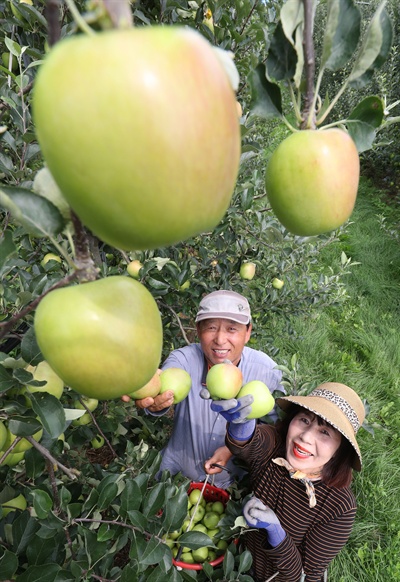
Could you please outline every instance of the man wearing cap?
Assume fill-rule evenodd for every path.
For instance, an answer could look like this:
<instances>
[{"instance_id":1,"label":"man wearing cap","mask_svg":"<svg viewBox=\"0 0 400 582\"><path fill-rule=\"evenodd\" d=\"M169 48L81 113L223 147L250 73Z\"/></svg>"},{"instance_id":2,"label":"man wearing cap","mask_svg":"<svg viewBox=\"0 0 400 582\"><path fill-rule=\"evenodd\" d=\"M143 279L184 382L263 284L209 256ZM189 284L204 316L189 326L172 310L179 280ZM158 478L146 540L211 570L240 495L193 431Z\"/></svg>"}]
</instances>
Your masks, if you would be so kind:
<instances>
[{"instance_id":1,"label":"man wearing cap","mask_svg":"<svg viewBox=\"0 0 400 582\"><path fill-rule=\"evenodd\" d=\"M188 397L175 406L173 431L170 440L162 453L163 457L160 470L168 469L172 475L180 472L193 481L203 481L208 473L214 475L214 484L219 487L226 488L232 483L234 475L242 474L231 460L232 456L225 445L226 421L222 415L211 408L211 402L200 395L205 386L206 375L210 367L229 360L241 370L244 383L254 380L263 381L271 391L284 390L280 384L281 372L275 369L276 364L267 354L246 346L252 331L250 306L246 298L234 291L223 290L210 293L201 300L196 318L197 331L199 342L173 351L164 363L162 370L176 366L187 371L192 379L192 387ZM173 403L173 393L168 391L154 398L147 398L135 402L137 406L154 415L164 415ZM226 466L231 473L210 466L214 463ZM271 420L276 420L276 411L271 411Z\"/></svg>"}]
</instances>

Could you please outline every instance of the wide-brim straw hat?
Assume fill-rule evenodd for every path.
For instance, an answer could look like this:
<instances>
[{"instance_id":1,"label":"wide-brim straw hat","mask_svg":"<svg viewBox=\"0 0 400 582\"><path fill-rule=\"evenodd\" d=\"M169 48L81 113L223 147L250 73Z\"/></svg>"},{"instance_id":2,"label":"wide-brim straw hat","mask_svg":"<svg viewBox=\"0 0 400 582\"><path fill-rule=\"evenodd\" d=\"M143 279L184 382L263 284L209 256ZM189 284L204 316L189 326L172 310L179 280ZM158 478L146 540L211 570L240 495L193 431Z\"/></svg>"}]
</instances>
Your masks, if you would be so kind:
<instances>
[{"instance_id":1,"label":"wide-brim straw hat","mask_svg":"<svg viewBox=\"0 0 400 582\"><path fill-rule=\"evenodd\" d=\"M343 384L331 382L320 384L309 395L303 396L292 396L280 397L276 399L276 403L284 410L288 409L291 404L296 404L316 414L336 429L350 442L357 454L353 466L354 470L361 471L362 461L360 450L356 439L356 435L365 418L365 409L363 403L358 395L354 390Z\"/></svg>"}]
</instances>

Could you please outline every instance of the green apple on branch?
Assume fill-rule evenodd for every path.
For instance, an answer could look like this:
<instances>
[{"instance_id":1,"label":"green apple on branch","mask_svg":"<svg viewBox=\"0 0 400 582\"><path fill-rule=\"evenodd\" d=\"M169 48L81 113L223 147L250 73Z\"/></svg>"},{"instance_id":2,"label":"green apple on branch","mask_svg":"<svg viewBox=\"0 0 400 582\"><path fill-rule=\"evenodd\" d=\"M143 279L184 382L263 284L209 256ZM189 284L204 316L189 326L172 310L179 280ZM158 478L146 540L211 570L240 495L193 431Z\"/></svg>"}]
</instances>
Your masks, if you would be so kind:
<instances>
[{"instance_id":1,"label":"green apple on branch","mask_svg":"<svg viewBox=\"0 0 400 582\"><path fill-rule=\"evenodd\" d=\"M350 217L355 204L358 188L360 167L358 151L352 138L341 129L334 128L325 130L305 130L294 133L284 140L273 153L267 165L265 181L268 199L278 219L291 233L302 236L318 235L338 228Z\"/></svg>"},{"instance_id":2,"label":"green apple on branch","mask_svg":"<svg viewBox=\"0 0 400 582\"><path fill-rule=\"evenodd\" d=\"M162 338L161 317L156 303L150 292L140 283L127 276L112 276L103 279L53 290L40 301L35 314L34 325L37 342L44 357L66 385L80 394L99 400L113 399L137 390L147 383L157 370L161 358Z\"/></svg>"},{"instance_id":3,"label":"green apple on branch","mask_svg":"<svg viewBox=\"0 0 400 582\"><path fill-rule=\"evenodd\" d=\"M252 262L244 262L241 264L240 271L240 277L245 280L252 280L254 277L256 270L256 264Z\"/></svg>"},{"instance_id":4,"label":"green apple on branch","mask_svg":"<svg viewBox=\"0 0 400 582\"><path fill-rule=\"evenodd\" d=\"M241 142L235 92L221 56L202 35L191 29L163 26L150 26L106 31L90 35L79 34L62 40L52 47L36 77L32 105L37 137L46 162L62 193L82 222L100 239L114 247L127 250L149 249L169 245L214 228L225 214L233 194L239 167Z\"/></svg>"},{"instance_id":5,"label":"green apple on branch","mask_svg":"<svg viewBox=\"0 0 400 582\"><path fill-rule=\"evenodd\" d=\"M274 288L278 290L280 290L284 285L284 281L280 279L275 277L276 278L273 278L271 283Z\"/></svg>"},{"instance_id":6,"label":"green apple on branch","mask_svg":"<svg viewBox=\"0 0 400 582\"><path fill-rule=\"evenodd\" d=\"M143 265L139 260L133 260L128 263L127 268L127 270L126 268L128 274L135 279L139 279L140 277L139 273Z\"/></svg>"}]
</instances>

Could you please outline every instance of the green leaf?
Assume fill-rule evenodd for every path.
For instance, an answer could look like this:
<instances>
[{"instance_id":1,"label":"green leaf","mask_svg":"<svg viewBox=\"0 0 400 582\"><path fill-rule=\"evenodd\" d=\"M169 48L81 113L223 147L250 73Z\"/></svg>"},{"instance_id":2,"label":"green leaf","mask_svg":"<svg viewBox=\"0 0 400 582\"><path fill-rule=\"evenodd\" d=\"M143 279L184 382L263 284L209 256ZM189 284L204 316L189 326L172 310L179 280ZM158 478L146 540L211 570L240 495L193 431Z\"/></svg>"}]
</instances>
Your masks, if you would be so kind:
<instances>
[{"instance_id":1,"label":"green leaf","mask_svg":"<svg viewBox=\"0 0 400 582\"><path fill-rule=\"evenodd\" d=\"M12 233L10 230L6 230L3 236L0 241L0 269L12 255L16 253L16 247L13 241Z\"/></svg>"},{"instance_id":2,"label":"green leaf","mask_svg":"<svg viewBox=\"0 0 400 582\"><path fill-rule=\"evenodd\" d=\"M29 512L25 510L15 519L12 525L12 535L14 543L14 547L13 548L17 555L19 554L23 554L34 537L40 526L39 522L34 518L30 516Z\"/></svg>"},{"instance_id":3,"label":"green leaf","mask_svg":"<svg viewBox=\"0 0 400 582\"><path fill-rule=\"evenodd\" d=\"M239 565L238 572L240 575L240 573L248 571L251 566L253 561L252 556L250 552L246 550L241 554L240 555L240 560Z\"/></svg>"},{"instance_id":4,"label":"green leaf","mask_svg":"<svg viewBox=\"0 0 400 582\"><path fill-rule=\"evenodd\" d=\"M22 574L18 575L18 582L54 582L59 581L58 573L60 572L61 568L58 564L50 563L37 566L31 566L26 569Z\"/></svg>"},{"instance_id":5,"label":"green leaf","mask_svg":"<svg viewBox=\"0 0 400 582\"><path fill-rule=\"evenodd\" d=\"M348 132L356 144L358 152L363 152L371 149L376 137L376 128L380 126L383 120L384 114L384 103L379 97L371 96L366 98L357 105L350 114L346 124Z\"/></svg>"},{"instance_id":6,"label":"green leaf","mask_svg":"<svg viewBox=\"0 0 400 582\"><path fill-rule=\"evenodd\" d=\"M32 447L25 452L24 459L24 463L26 474L27 479L34 479L43 473L46 467L46 463L44 458L40 452L36 448Z\"/></svg>"},{"instance_id":7,"label":"green leaf","mask_svg":"<svg viewBox=\"0 0 400 582\"><path fill-rule=\"evenodd\" d=\"M119 514L125 519L129 510L139 510L142 500L142 495L141 490L138 484L135 480L128 480L122 493L120 499L121 501L119 510Z\"/></svg>"},{"instance_id":8,"label":"green leaf","mask_svg":"<svg viewBox=\"0 0 400 582\"><path fill-rule=\"evenodd\" d=\"M21 52L21 47L19 44L7 37L6 38L5 36L4 41L8 49L13 55L17 57L20 56Z\"/></svg>"},{"instance_id":9,"label":"green leaf","mask_svg":"<svg viewBox=\"0 0 400 582\"><path fill-rule=\"evenodd\" d=\"M385 62L389 54L392 42L393 32L391 21L387 13L384 9L385 1L382 2L371 21L363 41L363 43L352 70L348 79L350 87L358 89L363 87L370 81L375 70L379 69Z\"/></svg>"},{"instance_id":10,"label":"green leaf","mask_svg":"<svg viewBox=\"0 0 400 582\"><path fill-rule=\"evenodd\" d=\"M280 13L280 19L282 26L283 31L286 37L289 41L294 47L294 34L297 28L304 23L304 13L303 4L302 0L287 0L282 7Z\"/></svg>"},{"instance_id":11,"label":"green leaf","mask_svg":"<svg viewBox=\"0 0 400 582\"><path fill-rule=\"evenodd\" d=\"M148 521L146 517L140 511L136 510L128 510L127 512L127 516L131 524L136 527L142 532L146 531L148 523Z\"/></svg>"},{"instance_id":12,"label":"green leaf","mask_svg":"<svg viewBox=\"0 0 400 582\"><path fill-rule=\"evenodd\" d=\"M101 511L109 507L114 500L117 495L118 491L118 486L115 482L113 483L108 483L107 486L102 489L99 496L97 509Z\"/></svg>"},{"instance_id":13,"label":"green leaf","mask_svg":"<svg viewBox=\"0 0 400 582\"><path fill-rule=\"evenodd\" d=\"M0 365L0 394L4 393L5 392L14 387L19 387L19 383L15 380L9 371L4 368L4 366Z\"/></svg>"},{"instance_id":14,"label":"green leaf","mask_svg":"<svg viewBox=\"0 0 400 582\"><path fill-rule=\"evenodd\" d=\"M263 118L268 119L282 116L282 107L281 92L278 85L270 82L266 76L266 66L261 63L251 72L248 78L251 89L250 113Z\"/></svg>"},{"instance_id":15,"label":"green leaf","mask_svg":"<svg viewBox=\"0 0 400 582\"><path fill-rule=\"evenodd\" d=\"M152 565L157 564L162 561L165 554L169 554L171 556L168 546L156 538L152 537L147 543L144 551L140 558L140 563L142 567L145 565Z\"/></svg>"},{"instance_id":16,"label":"green leaf","mask_svg":"<svg viewBox=\"0 0 400 582\"><path fill-rule=\"evenodd\" d=\"M151 516L156 514L164 506L165 500L165 487L163 483L158 483L148 491L145 497L143 504L143 514L146 516Z\"/></svg>"},{"instance_id":17,"label":"green leaf","mask_svg":"<svg viewBox=\"0 0 400 582\"><path fill-rule=\"evenodd\" d=\"M299 88L301 81L304 64L303 35L304 25L304 10L302 0L288 0L282 7L280 13L280 18L285 36L293 46L297 55L296 70L294 74L294 81L297 88ZM317 3L313 2L313 20Z\"/></svg>"},{"instance_id":18,"label":"green leaf","mask_svg":"<svg viewBox=\"0 0 400 582\"><path fill-rule=\"evenodd\" d=\"M11 580L18 567L18 558L14 553L4 549L0 558L0 580Z\"/></svg>"},{"instance_id":19,"label":"green leaf","mask_svg":"<svg viewBox=\"0 0 400 582\"><path fill-rule=\"evenodd\" d=\"M203 547L215 547L215 545L210 537L206 534L202 532L198 531L191 531L182 534L179 538L179 543L183 546L187 546L192 550L197 549Z\"/></svg>"},{"instance_id":20,"label":"green leaf","mask_svg":"<svg viewBox=\"0 0 400 582\"><path fill-rule=\"evenodd\" d=\"M178 492L175 496L171 497L166 505L165 509L163 513L163 526L165 530L170 531L174 531L178 529L182 524L187 514L187 492L184 488L180 488Z\"/></svg>"},{"instance_id":21,"label":"green leaf","mask_svg":"<svg viewBox=\"0 0 400 582\"><path fill-rule=\"evenodd\" d=\"M9 424L9 428L13 435L24 437L31 436L40 430L42 426L39 421L34 418L28 417L19 417L15 416L10 419Z\"/></svg>"},{"instance_id":22,"label":"green leaf","mask_svg":"<svg viewBox=\"0 0 400 582\"><path fill-rule=\"evenodd\" d=\"M376 96L369 96L364 99L353 109L348 117L348 120L355 120L363 122L370 125L375 128L378 128L382 123L384 116L384 103L382 99Z\"/></svg>"},{"instance_id":23,"label":"green leaf","mask_svg":"<svg viewBox=\"0 0 400 582\"><path fill-rule=\"evenodd\" d=\"M39 347L37 343L34 328L32 325L24 335L21 344L21 354L24 361L34 366L38 364L43 358Z\"/></svg>"},{"instance_id":24,"label":"green leaf","mask_svg":"<svg viewBox=\"0 0 400 582\"><path fill-rule=\"evenodd\" d=\"M65 222L59 210L50 202L44 198L26 189L20 188L15 188L2 186L0 189L0 206L9 211L15 220L23 226L27 233L37 237L50 236L54 236L61 232L65 226Z\"/></svg>"},{"instance_id":25,"label":"green leaf","mask_svg":"<svg viewBox=\"0 0 400 582\"><path fill-rule=\"evenodd\" d=\"M273 35L271 41L266 62L268 77L278 81L291 78L295 75L297 60L297 56L295 50L284 34L282 24L278 23Z\"/></svg>"},{"instance_id":26,"label":"green leaf","mask_svg":"<svg viewBox=\"0 0 400 582\"><path fill-rule=\"evenodd\" d=\"M52 508L53 502L51 498L48 493L39 489L34 489L30 492L33 498L33 506L36 513L39 519L45 519Z\"/></svg>"},{"instance_id":27,"label":"green leaf","mask_svg":"<svg viewBox=\"0 0 400 582\"><path fill-rule=\"evenodd\" d=\"M224 557L223 565L223 569L225 577L228 578L229 574L233 571L234 567L234 557L232 553L228 550L227 550Z\"/></svg>"},{"instance_id":28,"label":"green leaf","mask_svg":"<svg viewBox=\"0 0 400 582\"><path fill-rule=\"evenodd\" d=\"M54 396L45 392L41 393L32 393L29 398L30 398L32 404L32 408L40 419L43 426L52 438L56 438L64 432L66 423L65 413L63 407L58 399Z\"/></svg>"},{"instance_id":29,"label":"green leaf","mask_svg":"<svg viewBox=\"0 0 400 582\"><path fill-rule=\"evenodd\" d=\"M353 0L330 0L328 4L328 15L325 30L323 45L323 51L321 59L321 66L329 69L335 71L343 67L354 53L360 38L361 16L360 10L354 5Z\"/></svg>"}]
</instances>

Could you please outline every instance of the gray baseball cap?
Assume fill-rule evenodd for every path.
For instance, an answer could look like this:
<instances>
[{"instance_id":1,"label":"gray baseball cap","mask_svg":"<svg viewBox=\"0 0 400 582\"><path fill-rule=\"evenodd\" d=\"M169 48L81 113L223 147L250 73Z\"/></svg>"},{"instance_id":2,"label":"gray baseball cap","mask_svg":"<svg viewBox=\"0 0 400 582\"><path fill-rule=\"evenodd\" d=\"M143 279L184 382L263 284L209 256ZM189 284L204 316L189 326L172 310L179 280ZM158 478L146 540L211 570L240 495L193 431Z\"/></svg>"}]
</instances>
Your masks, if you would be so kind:
<instances>
[{"instance_id":1,"label":"gray baseball cap","mask_svg":"<svg viewBox=\"0 0 400 582\"><path fill-rule=\"evenodd\" d=\"M213 318L228 319L243 324L248 324L251 319L251 313L249 304L246 298L236 292L227 290L221 290L210 293L201 300L195 321L198 322L207 319L215 319Z\"/></svg>"}]
</instances>

